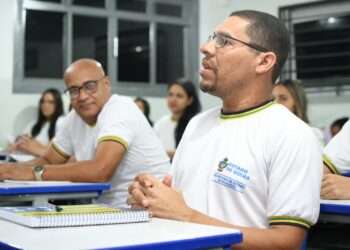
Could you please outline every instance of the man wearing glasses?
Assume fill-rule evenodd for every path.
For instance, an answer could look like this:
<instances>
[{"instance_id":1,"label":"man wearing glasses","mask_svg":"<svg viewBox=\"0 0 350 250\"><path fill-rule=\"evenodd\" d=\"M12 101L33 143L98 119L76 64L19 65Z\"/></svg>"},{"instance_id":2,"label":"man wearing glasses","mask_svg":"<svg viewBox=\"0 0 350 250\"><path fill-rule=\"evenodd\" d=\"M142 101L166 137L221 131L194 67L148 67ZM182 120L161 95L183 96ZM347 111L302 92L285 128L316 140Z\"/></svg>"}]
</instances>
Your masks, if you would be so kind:
<instances>
[{"instance_id":1,"label":"man wearing glasses","mask_svg":"<svg viewBox=\"0 0 350 250\"><path fill-rule=\"evenodd\" d=\"M272 100L272 89L288 54L288 34L282 23L276 18L268 14L255 11L236 11L216 28L215 32L201 48L203 56L200 86L202 90L220 98L222 102L222 107L213 108L193 118L187 127L173 160L172 177L168 176L161 181L151 175L143 174L136 177L134 182L129 188L128 203L136 207L146 207L157 217L237 228L243 232L243 243L233 249L300 249L308 228L318 220L321 173L321 151L317 141L309 127L285 108Z\"/></svg>"},{"instance_id":2,"label":"man wearing glasses","mask_svg":"<svg viewBox=\"0 0 350 250\"><path fill-rule=\"evenodd\" d=\"M131 99L123 96L111 95L110 82L99 62L89 59L80 59L69 66L64 75L64 80L67 87L65 92L69 95L73 109L65 119L62 129L54 138L49 149L44 156L30 162L14 164L0 164L0 179L31 180L65 180L77 182L111 182L112 186L111 190L103 194L98 201L121 207L126 206L127 189L136 174L150 171L159 177L164 176L170 168L169 160L158 139L144 116ZM76 162L67 161L71 156L75 156Z\"/></svg>"}]
</instances>

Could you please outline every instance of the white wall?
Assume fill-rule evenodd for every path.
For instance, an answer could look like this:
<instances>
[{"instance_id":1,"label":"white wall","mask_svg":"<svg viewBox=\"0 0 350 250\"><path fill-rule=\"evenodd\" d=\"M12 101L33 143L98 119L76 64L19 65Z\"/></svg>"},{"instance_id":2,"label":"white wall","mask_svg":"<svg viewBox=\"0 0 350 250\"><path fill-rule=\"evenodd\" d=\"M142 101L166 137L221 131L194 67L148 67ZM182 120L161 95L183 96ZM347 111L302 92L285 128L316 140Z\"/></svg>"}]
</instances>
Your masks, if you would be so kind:
<instances>
[{"instance_id":1,"label":"white wall","mask_svg":"<svg viewBox=\"0 0 350 250\"><path fill-rule=\"evenodd\" d=\"M33 112L26 112L25 108L29 106L36 106L39 98L38 94L12 94L13 54L13 34L16 15L16 0L0 0L0 7L1 12L0 19L0 29L1 33L0 46L1 55L0 66L0 82L1 86L0 97L0 104L2 116L0 124L0 146L4 146L8 135L19 130L18 126L13 125L15 120L29 120ZM298 3L309 2L306 0L271 0L267 1L255 0L199 0L200 25L199 29L200 43L204 42L218 24L233 11L244 9L253 9L268 12L277 16L278 7ZM348 95L337 97L332 94L310 95L310 101L309 114L312 123L319 126L324 126L336 118L343 115L350 115L350 96ZM153 120L155 120L168 112L163 98L146 98L151 102ZM201 93L201 98L204 109L220 104L219 100L206 94Z\"/></svg>"},{"instance_id":2,"label":"white wall","mask_svg":"<svg viewBox=\"0 0 350 250\"><path fill-rule=\"evenodd\" d=\"M3 146L8 135L13 133L13 126L16 115L27 106L33 105L37 102L38 96L36 95L13 95L12 93L13 55L13 44L15 16L15 1L9 0L4 0L0 2L1 15L0 13L0 29L1 33L0 46L1 55L0 64L0 82L1 86L0 95L1 123L0 121L0 145ZM23 119L27 113L22 115Z\"/></svg>"}]
</instances>

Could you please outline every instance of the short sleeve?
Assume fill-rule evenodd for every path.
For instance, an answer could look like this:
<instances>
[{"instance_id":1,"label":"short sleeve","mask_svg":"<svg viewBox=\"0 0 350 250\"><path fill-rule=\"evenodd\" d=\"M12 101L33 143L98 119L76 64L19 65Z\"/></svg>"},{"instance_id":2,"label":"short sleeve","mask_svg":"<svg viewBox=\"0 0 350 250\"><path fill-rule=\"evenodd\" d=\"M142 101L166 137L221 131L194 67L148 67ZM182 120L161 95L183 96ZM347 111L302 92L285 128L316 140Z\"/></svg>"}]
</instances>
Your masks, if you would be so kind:
<instances>
[{"instance_id":1,"label":"short sleeve","mask_svg":"<svg viewBox=\"0 0 350 250\"><path fill-rule=\"evenodd\" d=\"M324 163L332 173L339 174L343 174L350 171L350 122L347 122L343 127L341 131L334 137L332 139L327 145L324 150L323 159Z\"/></svg>"},{"instance_id":2,"label":"short sleeve","mask_svg":"<svg viewBox=\"0 0 350 250\"><path fill-rule=\"evenodd\" d=\"M139 113L135 112L136 106L128 105L128 102L125 101L121 103L113 102L106 106L98 120L98 127L97 144L106 141L114 141L119 143L127 150L132 141L137 133L139 119L137 121Z\"/></svg>"},{"instance_id":3,"label":"short sleeve","mask_svg":"<svg viewBox=\"0 0 350 250\"><path fill-rule=\"evenodd\" d=\"M69 158L73 153L73 144L70 135L72 124L74 124L74 115L77 115L72 110L66 117L62 118L61 119L60 123L56 130L55 136L52 141L51 145L55 151L63 157L65 158Z\"/></svg>"},{"instance_id":4,"label":"short sleeve","mask_svg":"<svg viewBox=\"0 0 350 250\"><path fill-rule=\"evenodd\" d=\"M56 122L55 130L55 134L57 134L59 130L60 130L64 127L64 123L66 119L66 117L62 116L58 118Z\"/></svg>"},{"instance_id":5,"label":"short sleeve","mask_svg":"<svg viewBox=\"0 0 350 250\"><path fill-rule=\"evenodd\" d=\"M270 168L268 172L269 191L268 198L268 221L270 225L275 225L282 224L299 226L307 229L318 221L320 202L320 186L322 175L322 153L321 148L311 129L305 126L294 128L295 133L285 133L275 136L275 142L269 147L273 149ZM283 128L287 131L291 131L292 128Z\"/></svg>"}]
</instances>

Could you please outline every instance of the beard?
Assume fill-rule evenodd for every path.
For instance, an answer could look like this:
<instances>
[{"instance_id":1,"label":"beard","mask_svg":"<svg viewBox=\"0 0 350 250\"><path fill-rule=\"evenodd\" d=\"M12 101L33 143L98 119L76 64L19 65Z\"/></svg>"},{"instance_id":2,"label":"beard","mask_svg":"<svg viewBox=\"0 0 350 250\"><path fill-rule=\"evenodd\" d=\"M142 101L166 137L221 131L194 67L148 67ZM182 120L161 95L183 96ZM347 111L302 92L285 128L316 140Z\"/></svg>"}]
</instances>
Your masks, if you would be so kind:
<instances>
[{"instance_id":1,"label":"beard","mask_svg":"<svg viewBox=\"0 0 350 250\"><path fill-rule=\"evenodd\" d=\"M206 82L203 81L203 78L200 82L200 88L203 92L207 93L212 94L215 92L216 88L216 83Z\"/></svg>"}]
</instances>

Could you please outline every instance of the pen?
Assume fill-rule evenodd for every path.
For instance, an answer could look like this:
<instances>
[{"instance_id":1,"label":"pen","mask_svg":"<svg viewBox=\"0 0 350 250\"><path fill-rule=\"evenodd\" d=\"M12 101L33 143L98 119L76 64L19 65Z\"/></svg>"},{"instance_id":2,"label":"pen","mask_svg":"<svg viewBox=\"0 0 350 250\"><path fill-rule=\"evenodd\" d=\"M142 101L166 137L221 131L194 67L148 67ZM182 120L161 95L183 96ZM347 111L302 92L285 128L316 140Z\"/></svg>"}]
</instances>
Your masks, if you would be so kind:
<instances>
[{"instance_id":1,"label":"pen","mask_svg":"<svg viewBox=\"0 0 350 250\"><path fill-rule=\"evenodd\" d=\"M59 212L63 211L63 208L61 206L57 206L56 204L55 209L56 210L54 211Z\"/></svg>"},{"instance_id":2,"label":"pen","mask_svg":"<svg viewBox=\"0 0 350 250\"><path fill-rule=\"evenodd\" d=\"M63 208L60 206L54 204L48 203L47 202L47 206L48 208L57 212L59 212L63 211Z\"/></svg>"}]
</instances>

